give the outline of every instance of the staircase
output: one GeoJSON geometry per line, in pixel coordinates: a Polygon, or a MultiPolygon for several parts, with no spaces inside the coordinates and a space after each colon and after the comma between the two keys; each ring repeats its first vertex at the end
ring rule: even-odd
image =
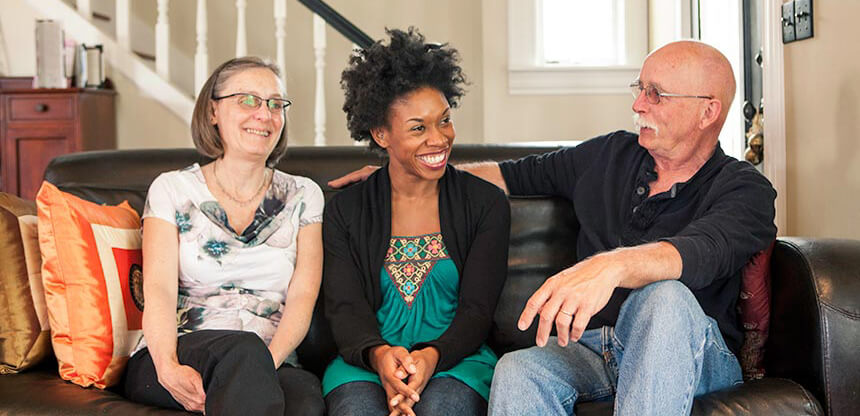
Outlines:
{"type": "MultiPolygon", "coordinates": [[[[180,51],[171,41],[171,30],[168,20],[170,0],[157,0],[156,7],[157,19],[153,27],[144,23],[131,12],[132,0],[26,0],[30,7],[48,18],[62,22],[66,35],[79,43],[103,45],[105,61],[132,81],[147,96],[158,102],[190,127],[195,95],[209,75],[209,47],[208,6],[223,7],[228,3],[221,0],[196,0],[195,47],[193,59],[180,51]],[[153,49],[133,50],[132,45],[140,49],[141,41],[132,36],[145,37],[153,49]]],[[[327,23],[353,42],[353,48],[370,45],[371,39],[321,0],[298,0],[313,12],[313,42],[315,78],[314,97],[314,145],[326,145],[325,127],[326,121],[324,72],[326,56],[326,38],[325,29],[327,23]]],[[[275,50],[268,55],[276,57],[275,62],[281,69],[284,85],[289,90],[286,73],[286,44],[287,0],[275,0],[266,3],[272,8],[269,14],[274,20],[275,50]]],[[[235,56],[246,56],[248,48],[247,0],[235,0],[236,33],[235,38],[235,56]]],[[[173,3],[178,7],[188,7],[190,0],[173,3]]]]}

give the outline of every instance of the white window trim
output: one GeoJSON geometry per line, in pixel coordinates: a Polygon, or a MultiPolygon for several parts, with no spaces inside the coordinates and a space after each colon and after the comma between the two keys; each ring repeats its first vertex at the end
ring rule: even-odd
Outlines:
{"type": "Polygon", "coordinates": [[[609,95],[618,94],[630,94],[629,84],[638,76],[640,67],[577,67],[511,68],[508,72],[509,93],[513,95],[576,95],[599,94],[609,95]]]}
{"type": "Polygon", "coordinates": [[[642,15],[647,17],[647,3],[635,0],[625,0],[625,43],[627,47],[627,62],[635,65],[604,66],[596,67],[548,66],[538,63],[537,38],[539,33],[537,12],[540,0],[508,0],[508,79],[509,95],[580,95],[599,94],[603,95],[630,94],[628,84],[638,76],[641,62],[647,54],[648,42],[647,19],[642,19],[642,15]]]}

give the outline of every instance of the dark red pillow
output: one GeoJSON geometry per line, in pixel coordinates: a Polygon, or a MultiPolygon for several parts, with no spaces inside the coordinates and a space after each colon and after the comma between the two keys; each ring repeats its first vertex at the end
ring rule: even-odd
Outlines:
{"type": "Polygon", "coordinates": [[[770,261],[774,245],[772,242],[768,248],[754,255],[743,269],[741,291],[738,306],[740,317],[744,332],[744,340],[740,356],[740,362],[743,374],[745,380],[758,379],[764,377],[765,373],[764,364],[764,347],[767,339],[770,319],[770,277],[770,261]]]}

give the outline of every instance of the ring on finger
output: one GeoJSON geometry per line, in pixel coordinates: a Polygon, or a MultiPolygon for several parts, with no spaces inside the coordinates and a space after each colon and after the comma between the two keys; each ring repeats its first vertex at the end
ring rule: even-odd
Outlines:
{"type": "Polygon", "coordinates": [[[562,309],[560,309],[559,312],[565,315],[571,316],[574,315],[570,312],[568,312],[562,309]]]}

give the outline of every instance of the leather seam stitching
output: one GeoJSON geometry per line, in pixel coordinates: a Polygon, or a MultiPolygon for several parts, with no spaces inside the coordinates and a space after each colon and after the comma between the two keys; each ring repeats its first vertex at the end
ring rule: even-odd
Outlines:
{"type": "Polygon", "coordinates": [[[798,387],[805,400],[810,408],[810,411],[816,407],[810,394],[807,390],[798,385],[798,387]]]}
{"type": "Polygon", "coordinates": [[[827,304],[821,300],[820,292],[814,272],[809,262],[807,257],[796,243],[789,241],[781,240],[791,247],[797,254],[803,264],[804,268],[808,275],[812,276],[812,285],[815,295],[815,302],[817,307],[819,324],[821,325],[824,336],[819,340],[819,344],[824,362],[822,373],[825,385],[825,390],[824,394],[827,407],[829,410],[831,407],[829,369],[829,353],[825,340],[829,338],[829,334],[826,315],[822,312],[822,307],[827,304]]]}
{"type": "Polygon", "coordinates": [[[830,374],[830,355],[825,340],[830,339],[829,328],[829,321],[826,315],[822,313],[821,317],[823,326],[824,336],[820,342],[825,364],[822,370],[824,374],[825,384],[826,388],[825,395],[828,409],[832,409],[832,406],[830,394],[831,389],[830,374]]]}
{"type": "Polygon", "coordinates": [[[826,308],[839,314],[850,318],[855,320],[860,319],[860,313],[855,313],[833,305],[831,303],[824,301],[819,302],[826,308]]]}

